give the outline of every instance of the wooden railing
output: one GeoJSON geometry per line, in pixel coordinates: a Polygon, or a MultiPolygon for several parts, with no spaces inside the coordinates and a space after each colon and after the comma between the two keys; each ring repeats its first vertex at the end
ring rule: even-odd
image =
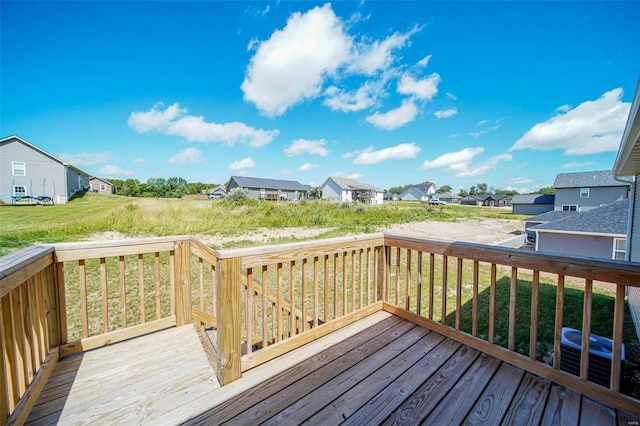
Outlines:
{"type": "Polygon", "coordinates": [[[213,250],[192,237],[172,237],[62,244],[51,247],[33,247],[0,259],[0,349],[0,394],[0,419],[18,422],[24,419],[58,358],[169,327],[191,324],[214,330],[218,380],[223,386],[239,378],[245,371],[363,317],[383,309],[426,326],[463,343],[608,404],[640,416],[637,401],[620,394],[620,379],[625,286],[640,286],[640,267],[636,264],[543,254],[474,244],[448,242],[390,234],[373,234],[248,249],[213,250]],[[609,336],[614,340],[609,389],[587,381],[589,366],[589,340],[592,318],[593,285],[595,281],[612,282],[616,293],[609,336]],[[560,332],[568,313],[566,283],[578,281],[584,286],[581,327],[583,335],[579,378],[560,370],[560,332]],[[549,288],[553,289],[552,313],[541,313],[541,302],[549,288]],[[552,322],[550,336],[542,327],[552,322]],[[523,314],[527,330],[521,330],[523,314]],[[540,360],[551,359],[550,366],[540,360]],[[523,304],[523,289],[527,295],[523,304]]]}

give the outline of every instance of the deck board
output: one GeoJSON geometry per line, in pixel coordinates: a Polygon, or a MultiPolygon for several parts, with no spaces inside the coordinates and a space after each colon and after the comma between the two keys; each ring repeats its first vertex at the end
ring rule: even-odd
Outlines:
{"type": "Polygon", "coordinates": [[[191,326],[170,329],[62,359],[55,368],[28,419],[29,424],[188,424],[192,425],[243,424],[344,424],[348,425],[407,424],[617,424],[630,424],[639,420],[454,341],[418,325],[385,312],[378,312],[247,371],[242,378],[224,387],[219,386],[195,329],[191,326]]]}

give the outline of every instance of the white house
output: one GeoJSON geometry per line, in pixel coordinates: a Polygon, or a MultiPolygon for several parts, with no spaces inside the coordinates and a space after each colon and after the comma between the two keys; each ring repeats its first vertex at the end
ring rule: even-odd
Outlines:
{"type": "Polygon", "coordinates": [[[13,135],[0,140],[0,196],[23,197],[27,196],[36,197],[47,197],[57,204],[65,204],[75,193],[88,189],[90,176],[86,173],[17,136],[13,135]]]}
{"type": "Polygon", "coordinates": [[[436,190],[435,185],[431,184],[427,185],[414,185],[406,188],[400,196],[400,199],[404,201],[414,201],[427,202],[431,201],[432,197],[438,198],[436,195],[436,190]]]}
{"type": "Polygon", "coordinates": [[[322,199],[341,202],[361,202],[374,205],[383,204],[383,190],[369,184],[359,182],[352,179],[337,177],[329,177],[320,188],[322,195],[322,199]]]}

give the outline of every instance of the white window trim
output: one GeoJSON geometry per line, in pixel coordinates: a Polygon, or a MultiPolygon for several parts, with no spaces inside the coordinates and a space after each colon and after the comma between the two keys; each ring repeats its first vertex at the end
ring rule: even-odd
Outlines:
{"type": "Polygon", "coordinates": [[[26,163],[24,162],[12,161],[12,175],[15,176],[26,176],[26,163]],[[18,170],[22,171],[22,174],[16,174],[16,170],[18,170]]]}
{"type": "Polygon", "coordinates": [[[106,189],[106,184],[102,184],[101,182],[100,187],[100,191],[106,191],[107,187],[106,189]]]}
{"type": "Polygon", "coordinates": [[[14,185],[12,190],[13,196],[18,196],[16,193],[16,188],[23,188],[24,192],[23,190],[23,196],[29,195],[27,193],[27,189],[25,185],[14,185]]]}
{"type": "Polygon", "coordinates": [[[616,253],[622,253],[623,255],[622,260],[626,260],[626,245],[627,239],[625,238],[615,238],[614,237],[613,242],[612,260],[616,260],[616,253]],[[625,242],[625,250],[623,251],[617,249],[617,244],[620,240],[625,242]]]}
{"type": "Polygon", "coordinates": [[[576,212],[579,211],[579,207],[578,205],[568,204],[563,204],[562,207],[562,211],[576,211],[576,212]],[[571,210],[571,207],[575,207],[575,210],[571,210]],[[565,210],[565,207],[567,207],[567,209],[565,210]]]}
{"type": "Polygon", "coordinates": [[[586,187],[587,188],[580,188],[580,198],[589,198],[590,194],[590,188],[586,187]],[[583,195],[583,191],[585,191],[586,189],[586,195],[583,195]]]}

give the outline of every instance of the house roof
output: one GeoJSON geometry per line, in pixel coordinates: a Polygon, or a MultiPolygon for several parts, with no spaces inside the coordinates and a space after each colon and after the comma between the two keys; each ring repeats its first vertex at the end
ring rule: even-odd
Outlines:
{"type": "Polygon", "coordinates": [[[526,194],[524,195],[517,195],[513,196],[512,200],[512,204],[549,204],[554,205],[555,195],[553,194],[526,194]]]}
{"type": "Polygon", "coordinates": [[[549,211],[544,213],[524,219],[522,221],[529,222],[543,222],[545,223],[554,221],[565,218],[569,216],[579,214],[575,211],[549,211]]]}
{"type": "Polygon", "coordinates": [[[103,179],[96,176],[91,176],[90,179],[91,180],[95,179],[107,184],[112,185],[112,183],[108,182],[109,181],[103,179]]]}
{"type": "Polygon", "coordinates": [[[292,191],[306,191],[311,189],[311,186],[302,184],[296,181],[261,178],[239,176],[232,176],[231,179],[235,181],[240,187],[249,188],[255,188],[274,189],[292,191]]]}
{"type": "Polygon", "coordinates": [[[353,179],[338,177],[329,177],[328,180],[330,179],[334,181],[341,189],[350,190],[373,190],[377,192],[382,192],[382,190],[372,185],[364,183],[359,182],[353,179]]]}
{"type": "Polygon", "coordinates": [[[529,228],[537,231],[588,234],[600,234],[626,236],[627,232],[629,207],[629,200],[625,199],[605,206],[571,215],[561,219],[538,225],[529,228]]]}
{"type": "Polygon", "coordinates": [[[435,187],[432,183],[431,185],[413,185],[408,187],[404,190],[402,194],[404,195],[405,194],[409,191],[413,189],[417,191],[419,193],[424,196],[428,196],[429,194],[429,190],[432,188],[435,193],[435,187]]]}
{"type": "Polygon", "coordinates": [[[449,192],[445,192],[441,194],[439,194],[439,198],[446,198],[457,199],[461,198],[461,197],[455,194],[449,192]]]}
{"type": "Polygon", "coordinates": [[[611,170],[604,170],[602,171],[593,171],[569,173],[561,173],[556,176],[553,186],[555,188],[574,188],[597,187],[610,187],[627,186],[631,183],[627,183],[616,180],[611,170]]]}
{"type": "Polygon", "coordinates": [[[13,140],[16,140],[40,153],[43,155],[48,157],[62,165],[71,168],[84,175],[89,176],[89,174],[83,171],[61,159],[34,145],[30,143],[16,135],[13,135],[0,139],[0,145],[7,143],[13,140]]]}
{"type": "Polygon", "coordinates": [[[504,198],[509,198],[509,197],[503,194],[482,194],[480,195],[469,195],[468,197],[474,198],[479,201],[484,201],[488,199],[499,200],[500,200],[504,198]]]}
{"type": "Polygon", "coordinates": [[[214,188],[210,188],[208,191],[209,194],[213,194],[218,192],[222,192],[226,193],[226,188],[223,186],[218,186],[214,188]]]}
{"type": "Polygon", "coordinates": [[[617,176],[634,176],[640,173],[640,80],[639,78],[629,115],[623,135],[621,143],[613,169],[613,173],[617,176]]]}

